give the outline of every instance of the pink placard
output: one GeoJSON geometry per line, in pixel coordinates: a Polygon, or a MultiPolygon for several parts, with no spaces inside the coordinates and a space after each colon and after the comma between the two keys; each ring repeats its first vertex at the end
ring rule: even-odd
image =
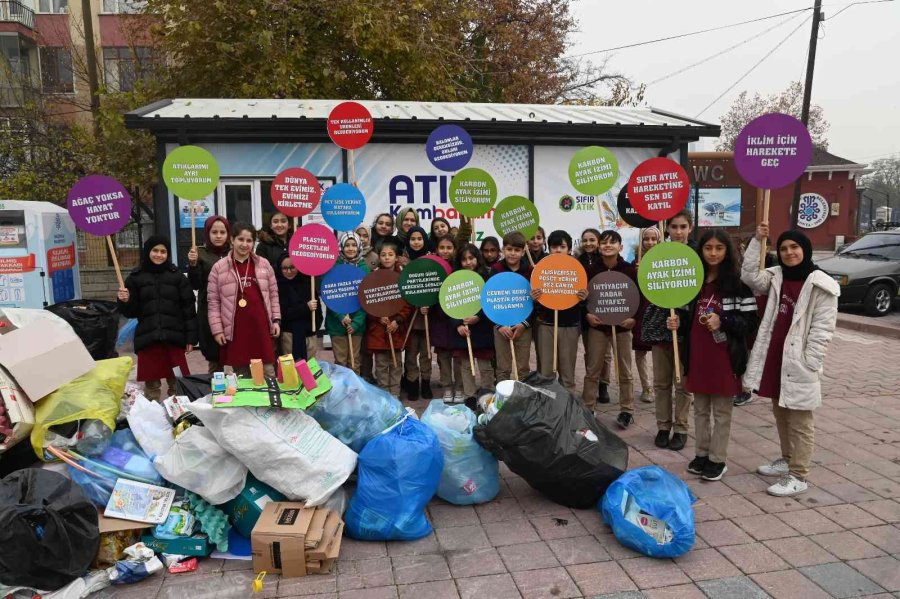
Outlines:
{"type": "Polygon", "coordinates": [[[309,276],[321,276],[330,270],[336,262],[338,255],[338,245],[334,235],[327,226],[316,223],[310,223],[302,226],[294,232],[289,244],[289,252],[292,263],[300,272],[309,276]]]}

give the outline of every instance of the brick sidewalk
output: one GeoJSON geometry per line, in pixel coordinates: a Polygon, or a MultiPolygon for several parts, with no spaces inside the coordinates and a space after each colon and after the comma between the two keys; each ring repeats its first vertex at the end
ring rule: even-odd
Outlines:
{"type": "MultiPolygon", "coordinates": [[[[797,498],[773,498],[764,492],[771,481],[752,473],[759,464],[778,456],[779,447],[770,406],[761,400],[734,410],[728,472],[720,483],[705,483],[686,473],[686,464],[693,456],[693,438],[682,452],[657,449],[652,443],[656,430],[652,404],[636,402],[636,423],[621,435],[631,447],[630,468],[656,463],[684,479],[699,498],[695,506],[697,539],[693,551],[673,561],[646,558],[620,545],[595,510],[572,510],[549,502],[501,464],[503,483],[498,499],[476,507],[456,507],[435,499],[428,508],[435,533],[412,543],[366,543],[345,538],[335,574],[279,581],[277,576],[266,576],[264,597],[463,599],[602,597],[625,599],[699,598],[730,599],[753,598],[800,599],[859,597],[900,598],[900,392],[897,388],[900,341],[839,329],[827,357],[824,406],[816,414],[817,436],[810,490],[797,498]]],[[[225,599],[250,596],[251,563],[205,559],[197,573],[153,577],[138,584],[97,594],[93,597],[225,599]]],[[[606,406],[599,420],[615,431],[616,403],[606,406]]]]}

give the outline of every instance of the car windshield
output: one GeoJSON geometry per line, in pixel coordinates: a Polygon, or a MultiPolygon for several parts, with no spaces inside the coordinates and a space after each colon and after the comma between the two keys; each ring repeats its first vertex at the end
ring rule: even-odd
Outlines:
{"type": "Polygon", "coordinates": [[[885,260],[900,260],[900,235],[888,234],[870,234],[863,237],[842,250],[839,255],[843,256],[865,258],[871,258],[885,260]]]}

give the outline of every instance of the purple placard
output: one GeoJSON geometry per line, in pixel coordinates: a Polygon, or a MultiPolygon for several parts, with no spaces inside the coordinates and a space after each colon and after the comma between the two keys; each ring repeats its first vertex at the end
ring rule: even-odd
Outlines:
{"type": "Polygon", "coordinates": [[[70,190],[67,197],[67,209],[76,226],[80,229],[97,236],[103,236],[115,234],[129,222],[131,215],[132,199],[123,185],[114,178],[101,175],[89,175],[79,180],[70,190]]]}
{"type": "Polygon", "coordinates": [[[426,154],[431,163],[437,168],[446,172],[453,172],[463,169],[472,158],[474,150],[471,137],[463,128],[456,125],[447,124],[439,126],[430,134],[426,144],[426,154]]]}
{"type": "Polygon", "coordinates": [[[760,189],[778,189],[795,182],[804,172],[810,163],[812,156],[812,142],[807,129],[801,122],[792,116],[780,113],[770,113],[758,117],[747,124],[740,132],[735,143],[734,157],[735,165],[741,177],[747,182],[760,189]]]}

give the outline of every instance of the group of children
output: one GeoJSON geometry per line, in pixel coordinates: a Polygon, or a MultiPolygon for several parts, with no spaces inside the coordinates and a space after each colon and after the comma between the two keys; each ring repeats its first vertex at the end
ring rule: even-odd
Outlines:
{"type": "MultiPolygon", "coordinates": [[[[696,455],[687,468],[707,480],[719,480],[725,472],[733,401],[748,389],[772,399],[783,456],[759,469],[760,474],[782,477],[769,491],[778,496],[805,491],[813,440],[812,410],[822,402],[819,384],[825,350],[835,325],[838,286],[813,265],[810,241],[798,232],[784,232],[775,246],[779,265],[762,271],[759,266],[760,241],[769,234],[763,223],[742,258],[722,229],[706,229],[694,245],[691,214],[684,210],[666,223],[669,241],[691,245],[699,254],[704,270],[704,282],[698,297],[673,315],[643,299],[637,314],[613,328],[586,310],[587,288],[578,292],[579,303],[557,314],[556,349],[554,345],[554,313],[537,302],[531,316],[514,326],[494,326],[483,313],[461,320],[449,318],[438,305],[419,309],[407,304],[391,317],[375,317],[364,313],[342,314],[321,307],[308,277],[297,271],[286,250],[294,226],[286,216],[276,212],[258,237],[254,226],[211,216],[204,225],[204,245],[189,251],[187,279],[172,264],[168,239],[152,236],[144,246],[141,263],[117,294],[123,315],[137,318],[138,380],[146,381],[148,394],[158,397],[162,378],[173,388],[173,366],[188,374],[185,356],[198,342],[211,371],[228,369],[247,374],[251,359],[260,359],[272,377],[276,355],[291,353],[298,359],[316,356],[321,329],[330,336],[335,362],[357,371],[391,393],[413,401],[432,398],[432,348],[437,356],[439,383],[447,402],[473,401],[480,388],[491,389],[499,381],[528,374],[533,346],[540,374],[555,378],[590,409],[610,401],[608,387],[615,354],[619,401],[618,426],[626,429],[634,422],[634,363],[643,401],[656,402],[656,446],[680,451],[687,442],[689,410],[694,405],[696,455]],[[575,374],[579,339],[584,347],[585,378],[579,394],[575,374]],[[676,372],[674,336],[679,340],[681,372],[676,372]],[[477,377],[469,364],[467,337],[471,342],[477,377]],[[756,295],[768,297],[761,319],[756,295]]],[[[574,242],[565,230],[546,234],[542,228],[529,240],[517,232],[484,239],[479,246],[469,242],[472,223],[464,217],[457,231],[444,219],[435,219],[426,233],[415,209],[401,210],[396,220],[388,213],[378,215],[372,226],[341,235],[339,263],[357,266],[367,272],[378,268],[400,271],[412,261],[433,253],[448,271],[470,269],[485,279],[500,272],[515,272],[530,280],[533,264],[552,254],[573,254],[574,242]]],[[[639,259],[631,264],[622,257],[623,241],[618,231],[583,230],[576,256],[590,278],[612,269],[636,281],[639,259]]],[[[663,240],[657,228],[641,230],[639,257],[663,240]]],[[[543,290],[532,289],[532,299],[539,300],[543,290]]]]}

